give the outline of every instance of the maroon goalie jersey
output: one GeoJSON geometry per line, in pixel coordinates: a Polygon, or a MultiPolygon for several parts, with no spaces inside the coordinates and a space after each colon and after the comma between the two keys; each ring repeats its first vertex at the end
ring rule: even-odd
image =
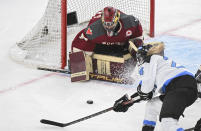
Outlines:
{"type": "Polygon", "coordinates": [[[71,49],[73,52],[73,48],[77,48],[84,51],[88,51],[93,52],[94,49],[96,44],[113,45],[115,44],[120,45],[126,42],[130,39],[142,36],[142,27],[138,19],[131,15],[127,15],[121,12],[120,14],[119,25],[120,26],[118,32],[117,30],[117,35],[111,36],[113,37],[108,36],[102,24],[101,17],[101,12],[99,12],[94,16],[93,16],[88,25],[87,28],[84,29],[80,31],[74,39],[72,43],[71,49]]]}

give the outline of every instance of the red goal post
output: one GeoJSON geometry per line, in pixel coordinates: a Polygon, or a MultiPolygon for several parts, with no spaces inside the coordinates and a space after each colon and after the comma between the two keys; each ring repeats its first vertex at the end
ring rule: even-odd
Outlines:
{"type": "Polygon", "coordinates": [[[145,35],[149,35],[150,37],[154,37],[154,20],[155,0],[104,0],[106,1],[100,0],[49,0],[44,14],[35,26],[25,35],[23,39],[18,42],[10,49],[10,54],[11,58],[23,64],[36,67],[40,66],[50,68],[57,68],[62,69],[66,68],[68,52],[69,52],[72,40],[75,36],[81,29],[85,28],[87,23],[90,19],[96,12],[101,10],[107,6],[112,6],[118,9],[127,14],[133,15],[139,19],[142,25],[145,35]],[[79,23],[72,25],[67,25],[69,19],[67,19],[67,14],[72,12],[76,12],[77,22],[79,23]]]}

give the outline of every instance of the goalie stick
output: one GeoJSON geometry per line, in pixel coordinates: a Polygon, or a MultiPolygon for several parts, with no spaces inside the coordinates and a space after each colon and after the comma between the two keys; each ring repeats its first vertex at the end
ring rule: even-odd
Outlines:
{"type": "Polygon", "coordinates": [[[37,67],[38,70],[41,70],[48,71],[61,73],[70,74],[70,72],[71,71],[67,70],[62,69],[64,70],[60,69],[49,68],[41,67],[37,67]]]}
{"type": "MultiPolygon", "coordinates": [[[[111,108],[108,108],[104,110],[98,112],[82,118],[78,119],[68,123],[62,123],[58,122],[45,119],[41,119],[40,121],[41,123],[60,127],[65,127],[79,122],[89,119],[102,114],[110,111],[113,110],[113,107],[109,107],[111,108]]],[[[138,100],[131,99],[130,101],[126,102],[123,103],[125,104],[136,103],[142,100],[140,99],[136,99],[138,100]]]]}

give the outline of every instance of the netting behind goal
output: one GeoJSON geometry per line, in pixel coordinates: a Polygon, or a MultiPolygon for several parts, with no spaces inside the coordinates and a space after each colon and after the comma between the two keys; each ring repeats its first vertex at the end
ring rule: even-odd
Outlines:
{"type": "Polygon", "coordinates": [[[79,31],[86,26],[87,21],[100,10],[107,6],[112,6],[118,9],[127,14],[133,15],[139,19],[141,23],[145,33],[149,34],[150,36],[154,36],[153,24],[154,26],[154,0],[67,0],[67,2],[64,0],[49,0],[44,14],[42,18],[38,22],[24,38],[18,42],[11,48],[10,53],[11,58],[19,62],[23,63],[27,65],[36,66],[41,66],[59,68],[63,68],[66,64],[66,58],[61,58],[66,56],[69,48],[70,48],[72,36],[76,34],[79,31]],[[78,24],[70,26],[67,28],[63,29],[63,27],[67,27],[66,22],[62,17],[66,16],[66,13],[76,12],[78,21],[78,24]],[[63,37],[67,37],[69,43],[65,42],[68,48],[62,46],[62,39],[67,39],[63,37]],[[62,12],[66,11],[63,7],[67,7],[67,12],[65,12],[65,15],[62,15],[62,12]],[[65,30],[67,30],[67,35],[65,34],[65,30]]]}

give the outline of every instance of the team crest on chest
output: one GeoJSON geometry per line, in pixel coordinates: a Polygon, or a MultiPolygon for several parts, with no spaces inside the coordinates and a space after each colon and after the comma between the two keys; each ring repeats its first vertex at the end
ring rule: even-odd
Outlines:
{"type": "Polygon", "coordinates": [[[86,34],[91,35],[92,35],[92,30],[89,28],[88,27],[86,34]]]}
{"type": "Polygon", "coordinates": [[[126,37],[128,37],[132,35],[132,31],[131,30],[127,30],[126,33],[126,37]]]}

